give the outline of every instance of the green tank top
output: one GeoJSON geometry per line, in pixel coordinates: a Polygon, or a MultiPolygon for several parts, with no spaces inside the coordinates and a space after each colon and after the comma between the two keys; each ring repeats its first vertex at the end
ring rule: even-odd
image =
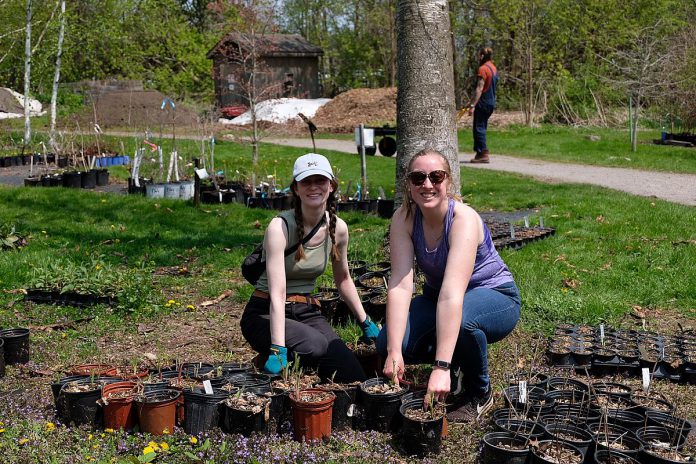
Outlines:
{"type": "MultiPolygon", "coordinates": [[[[328,232],[324,241],[315,247],[304,246],[305,257],[296,263],[294,253],[285,257],[286,291],[287,294],[304,294],[313,293],[316,283],[316,279],[325,272],[328,263],[330,252],[330,238],[328,232]]],[[[298,242],[297,225],[293,210],[287,210],[278,215],[286,220],[288,227],[288,248],[298,242]]],[[[268,279],[265,270],[257,282],[255,288],[268,293],[268,279]]],[[[262,256],[265,260],[265,249],[262,256]]]]}

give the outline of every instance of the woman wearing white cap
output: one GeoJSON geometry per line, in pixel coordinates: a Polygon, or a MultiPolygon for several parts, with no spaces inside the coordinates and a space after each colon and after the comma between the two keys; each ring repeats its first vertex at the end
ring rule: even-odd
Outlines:
{"type": "Polygon", "coordinates": [[[366,338],[375,339],[380,331],[365,313],[349,272],[347,259],[348,231],[346,223],[336,216],[336,202],[335,193],[337,185],[330,163],[324,156],[312,153],[300,157],[295,161],[291,186],[294,196],[294,209],[285,211],[271,221],[266,230],[263,244],[266,269],[255,285],[255,290],[245,309],[241,322],[242,333],[254,350],[267,357],[263,371],[277,375],[297,353],[302,364],[318,368],[319,375],[324,379],[332,378],[337,382],[363,381],[366,376],[354,354],[337,335],[321,312],[319,302],[312,297],[317,277],[323,274],[330,261],[335,284],[342,298],[360,323],[366,338]],[[296,253],[285,256],[285,250],[299,243],[296,253]],[[316,230],[314,234],[303,246],[302,240],[316,230]]]}

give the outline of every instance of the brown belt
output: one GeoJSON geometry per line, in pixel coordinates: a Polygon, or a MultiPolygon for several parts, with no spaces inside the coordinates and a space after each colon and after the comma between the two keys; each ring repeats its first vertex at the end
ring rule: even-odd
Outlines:
{"type": "MultiPolygon", "coordinates": [[[[309,305],[313,305],[321,307],[321,304],[319,300],[313,297],[300,294],[288,294],[285,301],[290,302],[301,303],[309,305]]],[[[270,295],[267,293],[257,289],[252,294],[252,296],[268,300],[270,299],[270,295]]]]}

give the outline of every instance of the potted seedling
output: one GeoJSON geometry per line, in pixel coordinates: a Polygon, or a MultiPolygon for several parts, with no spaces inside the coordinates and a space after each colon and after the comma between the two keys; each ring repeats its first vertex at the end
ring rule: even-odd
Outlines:
{"type": "Polygon", "coordinates": [[[335,431],[348,429],[352,427],[353,422],[353,418],[356,414],[356,399],[358,387],[360,382],[344,383],[334,383],[334,375],[328,382],[316,386],[320,389],[331,392],[336,396],[333,406],[332,419],[332,430],[335,431]]]}
{"type": "Polygon", "coordinates": [[[420,399],[412,400],[401,405],[399,409],[402,423],[401,433],[402,445],[407,454],[422,457],[430,453],[437,455],[440,450],[445,414],[445,405],[435,401],[431,394],[424,408],[424,401],[420,399]]]}
{"type": "Polygon", "coordinates": [[[224,401],[225,411],[223,421],[223,428],[226,432],[233,433],[237,433],[248,436],[255,432],[258,433],[266,433],[268,429],[268,425],[270,416],[270,407],[271,399],[264,396],[258,395],[241,389],[230,396],[224,401]]]}
{"type": "Polygon", "coordinates": [[[363,401],[366,425],[368,429],[384,432],[393,432],[397,431],[400,424],[399,416],[398,412],[401,405],[401,397],[408,392],[408,387],[400,384],[395,374],[394,378],[390,379],[379,377],[369,379],[360,384],[360,389],[363,401]]]}

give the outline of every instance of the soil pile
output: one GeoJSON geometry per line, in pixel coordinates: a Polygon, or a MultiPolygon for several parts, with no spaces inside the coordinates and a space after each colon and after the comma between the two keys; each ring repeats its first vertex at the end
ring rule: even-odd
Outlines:
{"type": "Polygon", "coordinates": [[[384,88],[372,89],[362,88],[347,91],[338,95],[331,101],[320,108],[312,119],[321,132],[353,132],[355,127],[362,123],[373,126],[381,126],[387,123],[394,126],[396,119],[396,98],[397,92],[396,88],[384,88]]]}
{"type": "Polygon", "coordinates": [[[19,103],[16,97],[8,90],[0,87],[0,112],[20,114],[24,112],[23,106],[19,103]]]}
{"type": "Polygon", "coordinates": [[[196,126],[198,119],[196,113],[175,100],[176,109],[172,109],[169,103],[162,110],[162,102],[168,97],[157,91],[147,90],[149,91],[119,91],[104,93],[100,95],[94,95],[94,110],[89,102],[83,112],[79,114],[77,118],[80,124],[87,128],[94,120],[94,114],[96,110],[96,121],[102,129],[111,128],[149,128],[154,130],[163,124],[165,127],[173,125],[187,127],[196,126]]]}

